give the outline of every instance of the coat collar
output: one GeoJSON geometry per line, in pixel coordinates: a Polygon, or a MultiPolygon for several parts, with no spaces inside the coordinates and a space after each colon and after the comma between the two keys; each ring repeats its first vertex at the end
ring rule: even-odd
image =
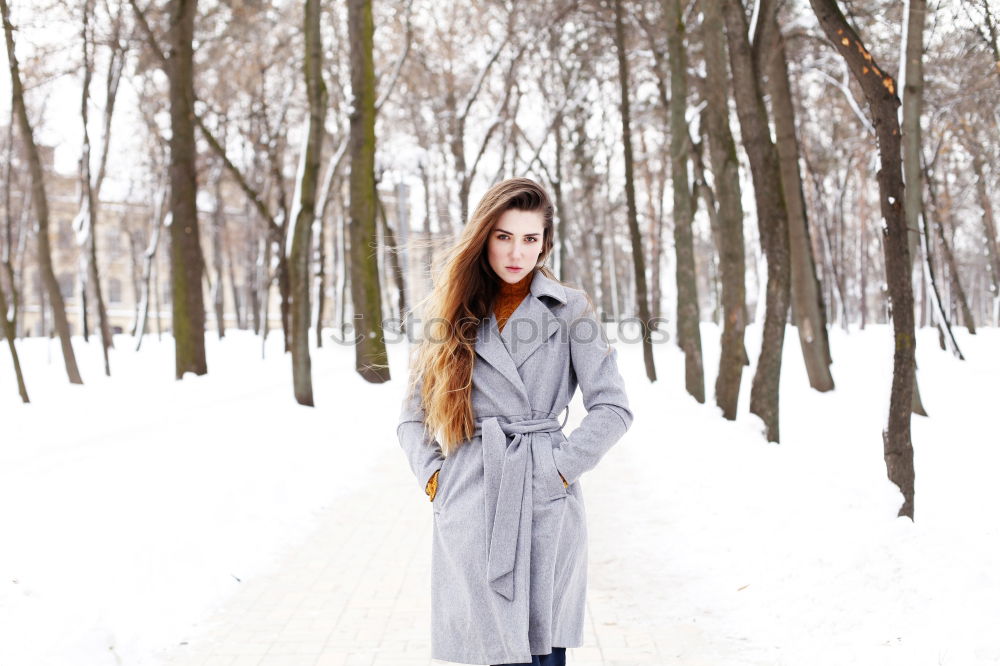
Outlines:
{"type": "Polygon", "coordinates": [[[502,332],[498,331],[495,314],[491,311],[479,326],[475,347],[476,353],[512,383],[527,400],[526,390],[518,369],[530,355],[560,328],[559,320],[552,313],[549,306],[540,297],[547,296],[565,305],[567,298],[566,289],[559,283],[549,278],[536,268],[529,292],[508,319],[502,332]]]}
{"type": "Polygon", "coordinates": [[[563,285],[545,276],[540,269],[536,269],[532,281],[529,292],[537,298],[543,296],[548,296],[557,300],[564,305],[567,301],[566,291],[563,285]]]}

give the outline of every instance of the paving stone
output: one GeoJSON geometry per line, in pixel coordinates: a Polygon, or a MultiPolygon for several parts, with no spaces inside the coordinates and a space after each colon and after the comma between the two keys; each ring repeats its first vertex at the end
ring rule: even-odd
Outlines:
{"type": "MultiPolygon", "coordinates": [[[[196,635],[188,645],[165,651],[162,662],[175,666],[431,666],[451,663],[430,659],[430,556],[432,515],[430,503],[415,490],[402,454],[390,449],[371,473],[380,480],[336,501],[321,514],[315,530],[299,548],[283,557],[272,571],[253,576],[217,613],[191,629],[196,635]]],[[[662,656],[655,634],[644,620],[642,591],[600,585],[613,578],[616,567],[640,565],[615,554],[617,531],[598,512],[598,524],[591,527],[590,573],[583,646],[569,649],[566,660],[574,666],[595,666],[690,663],[662,656]]],[[[615,490],[587,487],[589,516],[601,493],[615,490]]]]}

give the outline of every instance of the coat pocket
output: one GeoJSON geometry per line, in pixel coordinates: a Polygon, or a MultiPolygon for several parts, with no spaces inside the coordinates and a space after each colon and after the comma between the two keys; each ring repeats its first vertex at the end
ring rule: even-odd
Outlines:
{"type": "Polygon", "coordinates": [[[432,502],[433,509],[435,513],[440,511],[450,476],[448,470],[455,454],[453,454],[446,457],[438,472],[437,488],[434,499],[432,502]]]}
{"type": "Polygon", "coordinates": [[[553,452],[553,446],[552,441],[546,446],[542,456],[540,456],[543,462],[546,486],[549,490],[549,497],[552,499],[558,499],[567,496],[568,492],[556,467],[553,452]]]}

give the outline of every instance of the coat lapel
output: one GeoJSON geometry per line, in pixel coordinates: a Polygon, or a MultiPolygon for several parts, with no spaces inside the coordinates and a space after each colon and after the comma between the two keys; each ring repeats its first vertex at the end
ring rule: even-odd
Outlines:
{"type": "Polygon", "coordinates": [[[495,315],[491,312],[489,316],[480,323],[475,344],[475,352],[498,371],[514,385],[523,391],[523,384],[512,359],[498,331],[495,315]]]}
{"type": "Polygon", "coordinates": [[[529,356],[558,330],[559,322],[546,305],[534,295],[529,293],[510,317],[500,335],[516,367],[520,367],[529,356]]]}
{"type": "Polygon", "coordinates": [[[475,351],[517,387],[524,391],[524,384],[517,370],[533,352],[559,330],[560,324],[547,305],[541,298],[547,297],[566,303],[566,294],[563,285],[548,278],[536,269],[529,292],[508,319],[502,332],[498,332],[495,314],[491,312],[489,318],[480,323],[475,346],[475,351]]]}

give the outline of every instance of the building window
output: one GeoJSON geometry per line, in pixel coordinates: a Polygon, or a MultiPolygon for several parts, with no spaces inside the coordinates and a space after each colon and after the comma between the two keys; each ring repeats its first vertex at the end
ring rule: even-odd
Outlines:
{"type": "Polygon", "coordinates": [[[117,260],[122,254],[122,246],[120,230],[114,227],[109,227],[104,230],[106,249],[109,260],[117,260]]]}
{"type": "Polygon", "coordinates": [[[116,304],[120,304],[122,301],[122,288],[120,279],[111,277],[108,282],[108,297],[109,303],[116,304]]]}
{"type": "Polygon", "coordinates": [[[64,299],[68,300],[73,298],[73,292],[75,285],[74,275],[71,273],[61,273],[57,278],[61,294],[64,299]]]}

